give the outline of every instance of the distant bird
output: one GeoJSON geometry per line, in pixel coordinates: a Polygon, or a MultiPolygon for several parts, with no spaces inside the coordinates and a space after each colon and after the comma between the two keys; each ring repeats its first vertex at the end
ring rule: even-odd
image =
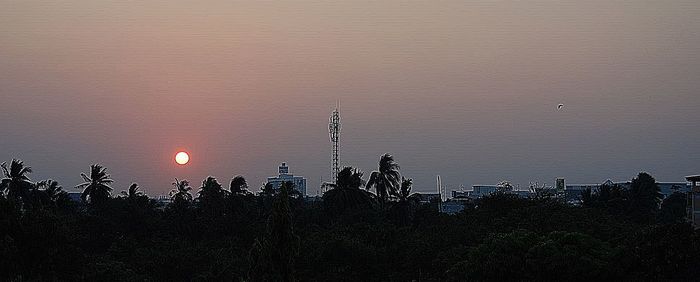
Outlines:
{"type": "Polygon", "coordinates": [[[564,107],[564,104],[558,104],[557,109],[560,110],[564,107]]]}

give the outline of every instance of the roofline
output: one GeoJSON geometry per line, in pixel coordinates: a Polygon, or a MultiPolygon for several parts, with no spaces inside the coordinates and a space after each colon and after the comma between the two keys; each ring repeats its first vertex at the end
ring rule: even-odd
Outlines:
{"type": "Polygon", "coordinates": [[[690,175],[685,177],[687,181],[700,181],[700,175],[690,175]]]}

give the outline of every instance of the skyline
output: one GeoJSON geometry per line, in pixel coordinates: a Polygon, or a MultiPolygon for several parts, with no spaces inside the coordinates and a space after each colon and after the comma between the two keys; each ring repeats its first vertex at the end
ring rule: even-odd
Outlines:
{"type": "Polygon", "coordinates": [[[196,186],[209,174],[225,183],[236,174],[245,175],[254,191],[266,177],[275,175],[277,164],[287,161],[293,173],[307,177],[311,195],[320,177],[329,180],[330,145],[327,135],[328,116],[339,98],[343,101],[342,165],[353,165],[369,175],[384,152],[394,154],[404,176],[413,178],[416,191],[433,192],[438,173],[451,188],[509,180],[522,186],[533,180],[550,184],[559,176],[571,183],[627,179],[645,170],[661,181],[683,181],[683,176],[700,173],[696,124],[700,117],[698,93],[700,72],[700,4],[692,1],[613,2],[475,2],[447,1],[436,4],[394,1],[359,5],[355,3],[311,1],[292,3],[245,1],[232,2],[212,1],[202,4],[150,1],[146,3],[71,1],[60,3],[26,1],[0,4],[0,98],[6,106],[0,113],[0,162],[18,158],[35,169],[32,180],[52,178],[71,189],[93,162],[103,164],[117,181],[113,187],[119,192],[135,181],[151,195],[166,194],[174,177],[187,178],[196,186]],[[187,150],[192,158],[187,167],[178,167],[172,159],[179,150],[187,150]]]}

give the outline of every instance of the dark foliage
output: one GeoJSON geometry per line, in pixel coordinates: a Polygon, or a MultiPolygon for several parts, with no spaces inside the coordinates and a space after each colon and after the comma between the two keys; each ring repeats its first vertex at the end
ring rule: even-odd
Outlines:
{"type": "Polygon", "coordinates": [[[81,172],[81,176],[85,182],[76,186],[76,188],[83,188],[84,190],[80,198],[85,202],[89,203],[91,207],[100,209],[104,205],[105,205],[111,195],[112,188],[110,186],[113,181],[107,173],[105,168],[98,164],[91,165],[91,167],[89,176],[81,172]]]}
{"type": "Polygon", "coordinates": [[[401,180],[399,170],[399,165],[395,162],[393,157],[389,154],[384,154],[380,159],[378,166],[378,170],[371,173],[368,181],[367,182],[367,189],[375,188],[377,194],[381,209],[383,208],[389,199],[397,194],[401,180]]]}
{"type": "Polygon", "coordinates": [[[338,174],[337,182],[327,184],[329,190],[324,193],[323,198],[323,203],[328,213],[336,215],[359,209],[371,209],[374,201],[372,194],[365,190],[360,189],[364,184],[364,180],[362,180],[363,173],[356,170],[351,167],[344,167],[338,174]]]}
{"type": "Polygon", "coordinates": [[[288,182],[277,190],[266,184],[258,195],[248,193],[239,179],[229,186],[234,193],[223,189],[214,178],[207,178],[194,200],[188,181],[175,180],[171,204],[159,206],[134,184],[117,197],[109,196],[111,190],[101,186],[110,183],[103,167],[93,166],[86,180],[86,203],[73,203],[67,199],[59,184],[53,181],[30,182],[28,169],[7,167],[0,204],[0,281],[57,281],[462,281],[604,281],[613,280],[638,281],[697,280],[700,268],[700,234],[684,221],[685,197],[681,194],[671,196],[659,205],[653,178],[640,174],[629,188],[607,187],[587,193],[582,206],[571,206],[551,197],[523,199],[507,193],[497,193],[468,205],[464,212],[454,215],[438,214],[436,204],[419,204],[411,194],[411,181],[400,177],[394,192],[386,185],[387,196],[383,206],[363,187],[362,173],[350,168],[345,168],[322,202],[304,202],[288,182]]]}

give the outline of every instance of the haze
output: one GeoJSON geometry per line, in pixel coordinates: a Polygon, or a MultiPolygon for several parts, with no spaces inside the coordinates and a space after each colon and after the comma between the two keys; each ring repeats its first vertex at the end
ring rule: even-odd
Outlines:
{"type": "Polygon", "coordinates": [[[699,134],[697,123],[700,119],[700,3],[696,1],[162,1],[4,1],[0,2],[0,159],[20,158],[35,169],[32,180],[54,178],[69,188],[81,181],[79,174],[97,162],[105,165],[116,180],[115,191],[122,191],[135,180],[151,195],[166,194],[174,177],[190,179],[196,187],[209,174],[226,183],[236,174],[244,174],[255,191],[266,177],[275,175],[278,163],[287,161],[293,173],[308,177],[309,194],[315,194],[320,178],[329,179],[330,145],[327,132],[328,117],[337,100],[341,101],[342,163],[358,167],[368,175],[384,152],[395,154],[405,176],[413,178],[416,191],[433,191],[438,173],[452,190],[461,185],[492,184],[505,179],[526,186],[529,180],[552,184],[555,177],[566,177],[568,182],[601,182],[606,179],[625,180],[644,170],[663,181],[682,181],[685,175],[700,173],[699,134]],[[193,157],[187,166],[177,167],[172,157],[183,148],[193,157]]]}

